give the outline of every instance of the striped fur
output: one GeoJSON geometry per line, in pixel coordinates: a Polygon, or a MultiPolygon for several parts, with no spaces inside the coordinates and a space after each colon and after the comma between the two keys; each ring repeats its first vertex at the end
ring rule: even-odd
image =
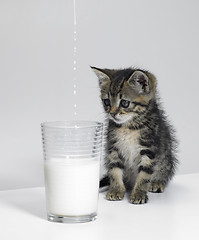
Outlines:
{"type": "MultiPolygon", "coordinates": [[[[148,200],[147,192],[163,192],[166,186],[173,176],[175,172],[177,161],[175,154],[176,146],[176,141],[174,137],[174,132],[172,127],[168,122],[163,111],[159,105],[156,90],[157,81],[154,75],[149,72],[144,70],[131,68],[119,70],[101,69],[92,67],[99,79],[99,84],[101,91],[101,97],[104,109],[108,116],[107,149],[106,164],[108,175],[107,181],[110,185],[107,195],[107,200],[121,200],[128,189],[131,189],[130,198],[130,202],[136,204],[146,203],[148,200]]],[[[103,183],[106,183],[104,178],[103,183]]]]}

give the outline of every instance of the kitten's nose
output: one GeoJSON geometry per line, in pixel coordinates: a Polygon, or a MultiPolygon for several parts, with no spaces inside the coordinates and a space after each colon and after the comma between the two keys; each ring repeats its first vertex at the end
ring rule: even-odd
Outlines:
{"type": "Polygon", "coordinates": [[[110,115],[114,118],[115,117],[117,113],[115,112],[110,112],[110,115]]]}

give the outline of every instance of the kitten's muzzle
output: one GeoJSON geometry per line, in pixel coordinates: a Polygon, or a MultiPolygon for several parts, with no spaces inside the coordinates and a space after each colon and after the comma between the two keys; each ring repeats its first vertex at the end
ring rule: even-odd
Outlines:
{"type": "Polygon", "coordinates": [[[115,117],[117,114],[117,112],[110,112],[111,117],[115,118],[115,117]]]}

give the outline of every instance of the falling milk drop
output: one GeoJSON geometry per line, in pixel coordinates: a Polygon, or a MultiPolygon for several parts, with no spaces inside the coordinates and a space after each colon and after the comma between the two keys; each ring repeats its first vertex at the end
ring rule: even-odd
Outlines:
{"type": "MultiPolygon", "coordinates": [[[[73,87],[74,91],[73,92],[75,96],[76,94],[76,84],[74,84],[73,87]]],[[[75,105],[76,105],[76,104],[75,103],[75,105]]]]}

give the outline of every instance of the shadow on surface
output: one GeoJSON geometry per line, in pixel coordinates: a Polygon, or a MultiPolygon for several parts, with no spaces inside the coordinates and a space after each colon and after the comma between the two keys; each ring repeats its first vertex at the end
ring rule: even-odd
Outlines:
{"type": "Polygon", "coordinates": [[[19,209],[37,217],[44,219],[46,219],[46,213],[45,196],[45,192],[44,188],[32,188],[30,189],[20,189],[7,191],[3,191],[3,194],[1,194],[1,199],[0,201],[7,205],[10,205],[11,207],[19,209]]]}

